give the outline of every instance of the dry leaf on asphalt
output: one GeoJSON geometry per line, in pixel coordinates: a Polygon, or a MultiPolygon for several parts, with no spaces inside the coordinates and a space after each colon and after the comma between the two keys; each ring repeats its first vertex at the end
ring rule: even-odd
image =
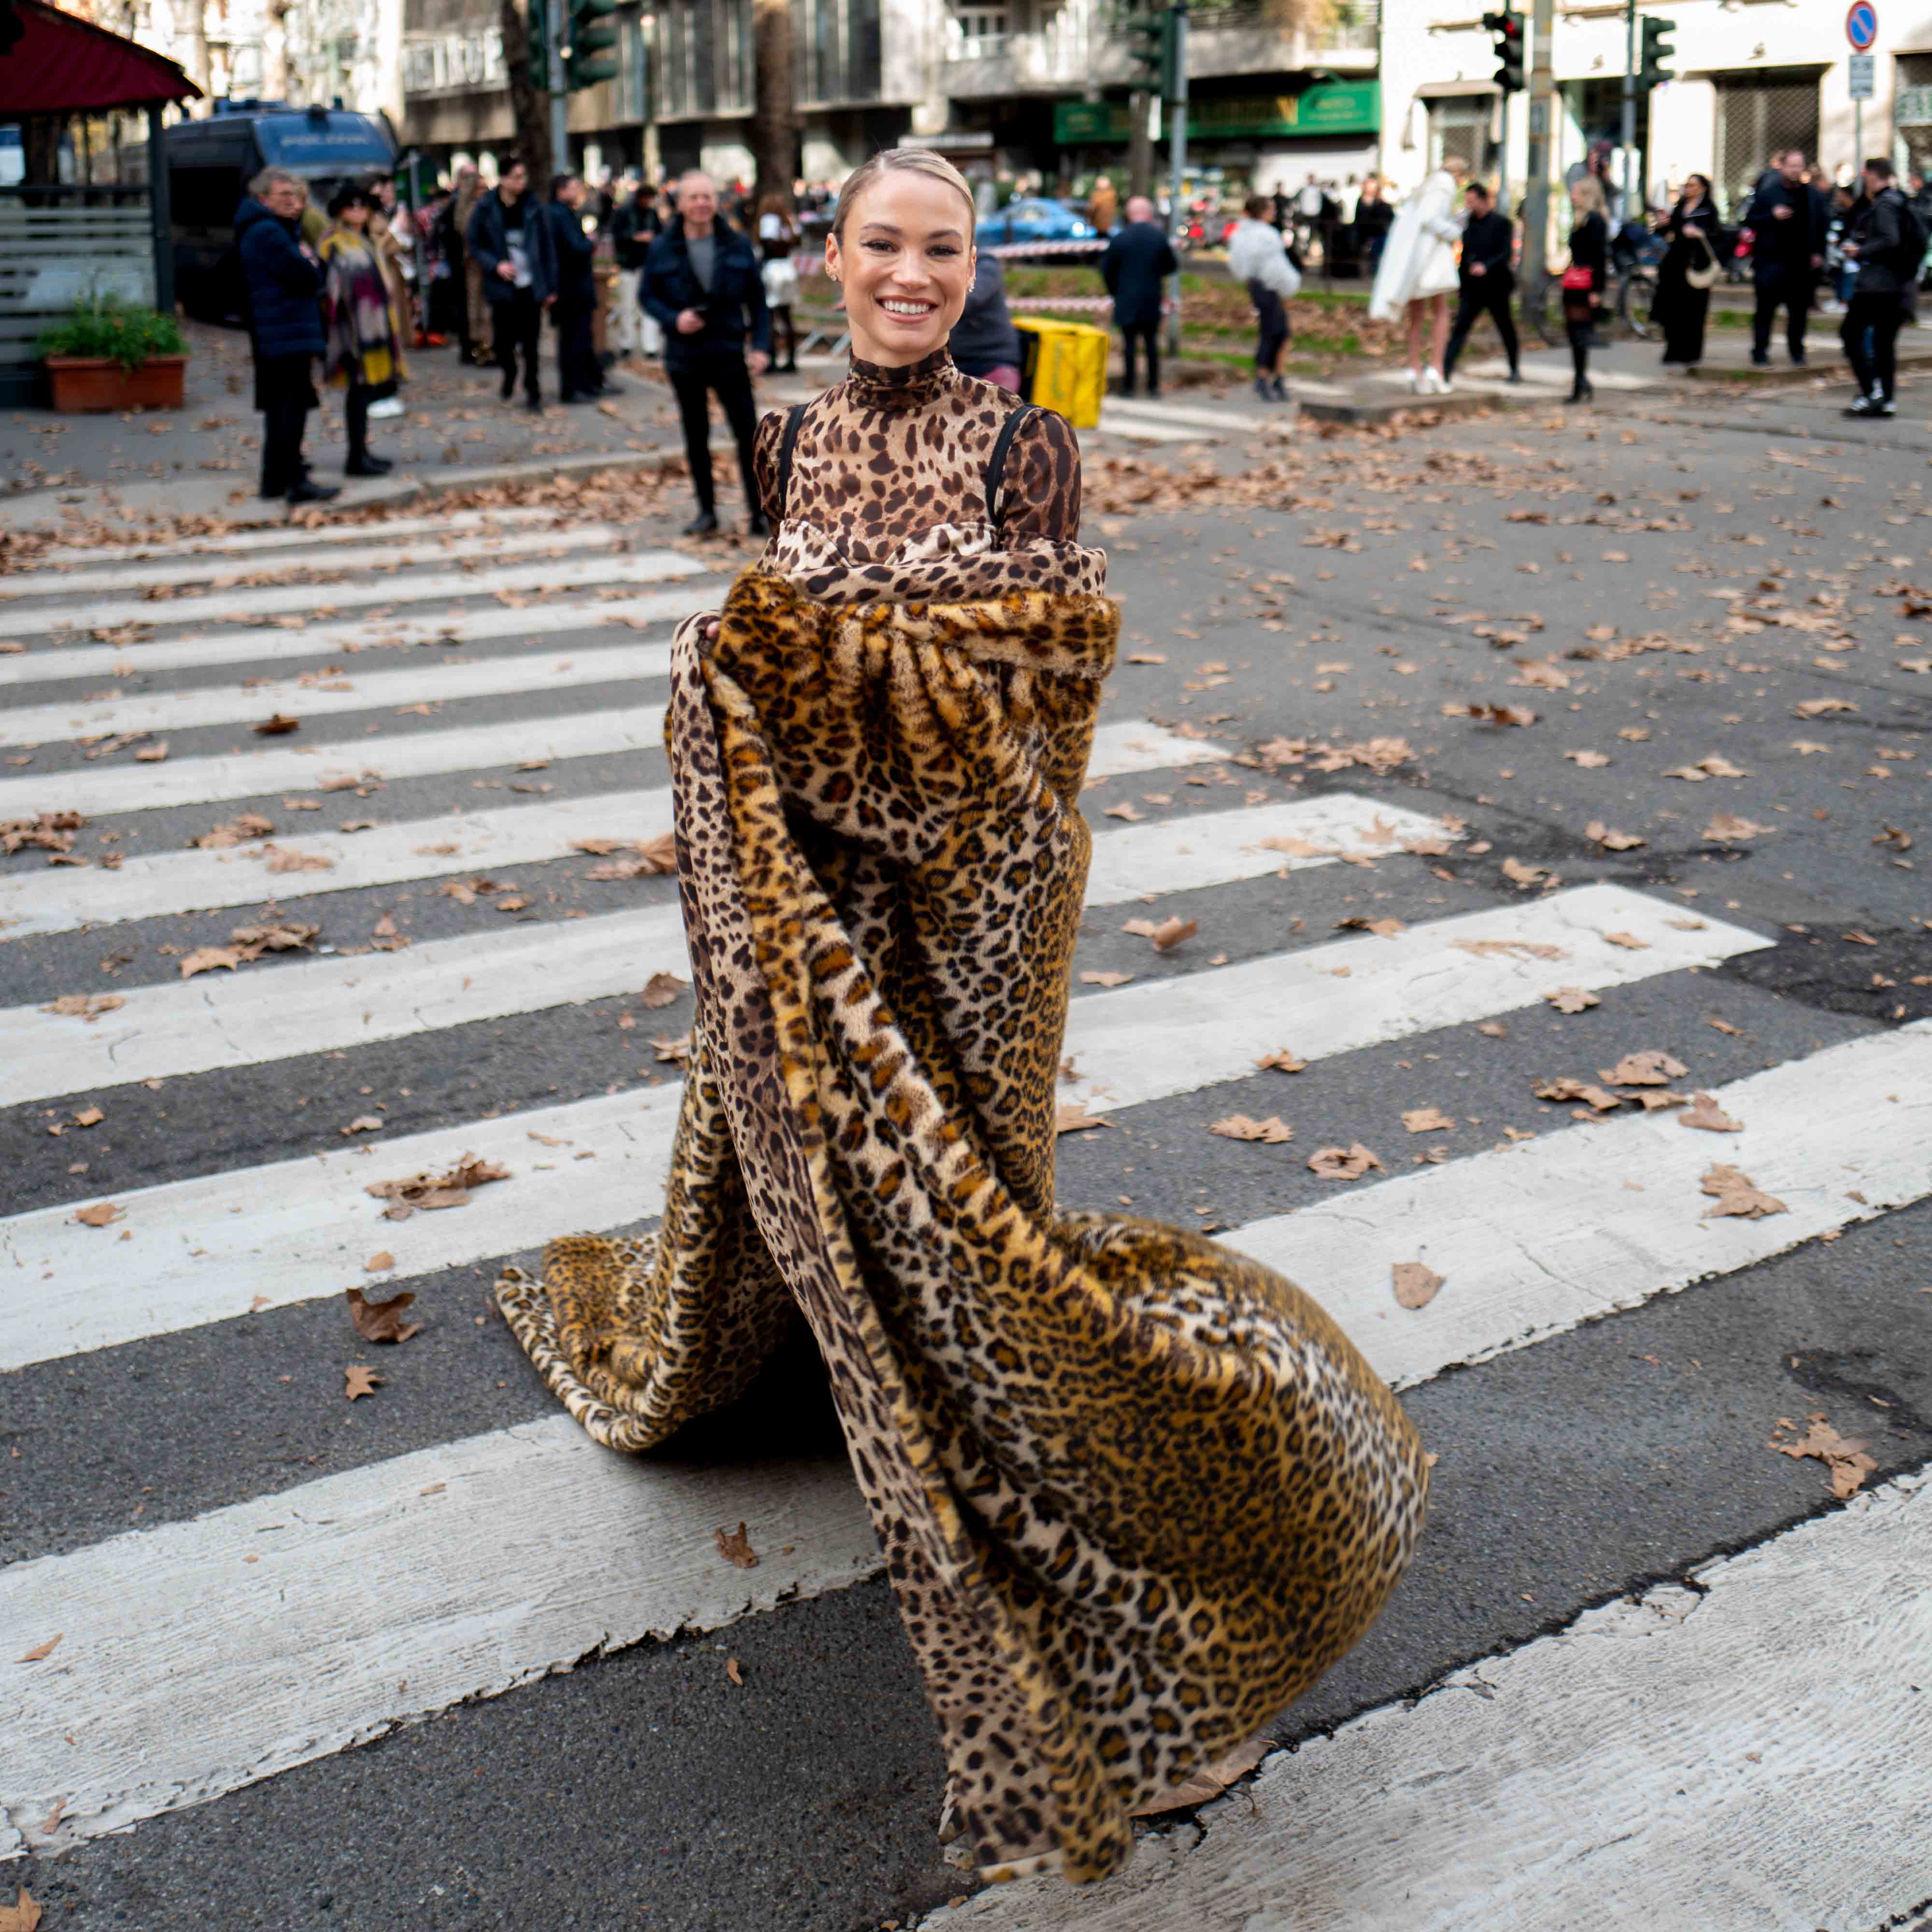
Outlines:
{"type": "Polygon", "coordinates": [[[382,1131],[386,1124],[379,1115],[364,1114],[358,1116],[338,1131],[345,1137],[362,1132],[382,1131]]]}
{"type": "Polygon", "coordinates": [[[124,1217],[126,1210],[110,1202],[102,1202],[76,1210],[74,1219],[79,1222],[93,1227],[105,1227],[124,1217]]]}
{"type": "Polygon", "coordinates": [[[91,1106],[73,1114],[73,1124],[84,1129],[99,1124],[105,1118],[104,1112],[98,1106],[91,1106]]]}
{"type": "Polygon", "coordinates": [[[1808,1418],[1807,1433],[1792,1441],[1780,1441],[1780,1433],[1797,1427],[1789,1418],[1780,1418],[1767,1446],[1794,1459],[1814,1458],[1825,1464],[1831,1473],[1833,1496],[1842,1500],[1856,1493],[1878,1466],[1862,1440],[1843,1438],[1829,1424],[1822,1412],[1813,1412],[1808,1418]]]}
{"type": "Polygon", "coordinates": [[[692,1035],[688,1032],[679,1036],[654,1036],[652,1041],[657,1061],[684,1066],[688,1064],[692,1035]]]}
{"type": "Polygon", "coordinates": [[[1386,1172],[1384,1165],[1372,1151],[1359,1142],[1345,1148],[1336,1145],[1322,1148],[1309,1158],[1306,1166],[1319,1178],[1351,1180],[1360,1177],[1371,1168],[1386,1172]]]}
{"type": "Polygon", "coordinates": [[[1401,1118],[1404,1127],[1409,1133],[1453,1132],[1458,1124],[1434,1105],[1403,1112],[1401,1118]]]}
{"type": "Polygon", "coordinates": [[[135,750],[134,757],[138,762],[164,762],[169,755],[169,741],[164,740],[135,750]]]}
{"type": "Polygon", "coordinates": [[[1724,1112],[1710,1093],[1700,1090],[1694,1094],[1692,1106],[1678,1118],[1680,1126],[1720,1132],[1742,1132],[1743,1124],[1724,1112]]]}
{"type": "Polygon", "coordinates": [[[112,994],[71,994],[61,996],[39,1010],[45,1012],[64,1016],[79,1017],[90,1023],[108,1012],[115,1011],[126,1004],[124,996],[112,994]]]}
{"type": "Polygon", "coordinates": [[[1505,857],[1502,862],[1501,868],[1504,876],[1520,887],[1527,887],[1546,880],[1554,885],[1557,881],[1548,868],[1521,861],[1514,857],[1505,857]]]}
{"type": "Polygon", "coordinates": [[[748,1569],[756,1566],[760,1560],[748,1542],[746,1523],[741,1521],[735,1532],[729,1532],[720,1526],[713,1532],[718,1554],[733,1565],[748,1569]]]}
{"type": "Polygon", "coordinates": [[[242,963],[243,955],[238,948],[209,946],[196,948],[181,959],[178,964],[179,976],[184,979],[205,971],[220,968],[233,970],[242,963]]]}
{"type": "Polygon", "coordinates": [[[1358,930],[1387,938],[1395,938],[1407,929],[1405,922],[1392,916],[1371,918],[1366,915],[1358,914],[1348,916],[1334,922],[1334,930],[1358,930]]]}
{"type": "Polygon", "coordinates": [[[1759,824],[1735,814],[1720,813],[1714,814],[1701,835],[1703,842],[1726,843],[1748,841],[1757,836],[1774,832],[1778,828],[1759,824]]]}
{"type": "Polygon", "coordinates": [[[188,842],[191,848],[205,850],[225,849],[250,840],[269,836],[276,829],[273,821],[258,814],[244,813],[230,820],[218,823],[208,831],[188,842]]]}
{"type": "Polygon", "coordinates": [[[1478,1023],[1476,1029],[1479,1033],[1492,1038],[1503,1039],[1508,1037],[1508,1030],[1506,1024],[1501,1021],[1492,1019],[1478,1023]]]}
{"type": "Polygon", "coordinates": [[[383,1378],[376,1376],[364,1364],[350,1364],[345,1370],[344,1395],[346,1400],[352,1401],[373,1394],[382,1384],[383,1378]]]}
{"type": "Polygon", "coordinates": [[[740,1661],[736,1657],[727,1657],[724,1668],[728,1679],[736,1687],[742,1688],[744,1680],[740,1661]]]}
{"type": "Polygon", "coordinates": [[[1082,983],[1112,988],[1126,983],[1133,977],[1132,974],[1111,970],[1086,970],[1081,972],[1079,978],[1082,983]]]}
{"type": "Polygon", "coordinates": [[[1090,1114],[1082,1102],[1061,1102],[1056,1109],[1055,1132],[1058,1135],[1093,1128],[1112,1127],[1112,1123],[1106,1118],[1090,1114]]]}
{"type": "Polygon", "coordinates": [[[1555,1102],[1582,1100],[1598,1113],[1614,1110],[1622,1104],[1621,1097],[1600,1088],[1569,1076],[1538,1082],[1532,1088],[1536,1097],[1555,1102]]]}
{"type": "Polygon", "coordinates": [[[1688,1070],[1686,1066],[1663,1050],[1648,1049],[1624,1054],[1612,1069],[1599,1070],[1600,1078],[1610,1085],[1660,1086],[1667,1084],[1670,1078],[1683,1076],[1688,1070]]]}
{"type": "Polygon", "coordinates": [[[1802,701],[1794,707],[1794,715],[1802,718],[1810,718],[1832,713],[1854,712],[1858,709],[1854,703],[1840,698],[1820,698],[1802,701]]]}
{"type": "Polygon", "coordinates": [[[300,722],[296,717],[275,712],[266,720],[255,724],[252,728],[256,734],[261,735],[283,735],[299,730],[300,722]]]}
{"type": "Polygon", "coordinates": [[[1607,932],[1604,936],[1607,943],[1630,950],[1649,950],[1650,943],[1628,932],[1607,932]]]}
{"type": "Polygon", "coordinates": [[[16,1903],[10,1906],[0,1906],[0,1932],[36,1932],[42,1921],[43,1909],[23,1886],[19,1890],[16,1903]]]}
{"type": "Polygon", "coordinates": [[[1132,1816],[1154,1816],[1205,1804],[1219,1797],[1242,1777],[1259,1764],[1273,1746],[1270,1739],[1259,1736],[1191,1773],[1184,1781],[1136,1808],[1132,1816]]]}
{"type": "Polygon", "coordinates": [[[365,1272],[379,1272],[392,1270],[395,1265],[394,1256],[389,1250],[382,1250],[370,1257],[364,1264],[365,1272]]]}
{"type": "Polygon", "coordinates": [[[1586,989],[1574,986],[1564,986],[1546,993],[1542,997],[1556,1010],[1564,1014],[1574,1014],[1600,1005],[1599,996],[1586,989]]]}
{"type": "MultiPolygon", "coordinates": [[[[382,1302],[368,1302],[359,1288],[352,1288],[346,1292],[350,1314],[356,1331],[364,1340],[378,1343],[400,1343],[421,1330],[422,1324],[404,1321],[404,1315],[416,1297],[407,1291],[382,1302]]],[[[386,1256],[377,1258],[388,1265],[393,1265],[392,1259],[386,1256]]]]}
{"type": "Polygon", "coordinates": [[[1419,1262],[1394,1263],[1392,1268],[1392,1286],[1398,1304],[1406,1310],[1418,1310],[1426,1305],[1433,1299],[1446,1279],[1419,1262]]]}
{"type": "Polygon", "coordinates": [[[1500,727],[1526,728],[1537,722],[1538,714],[1528,706],[1487,701],[1470,704],[1451,701],[1445,702],[1442,708],[1443,716],[1470,717],[1478,721],[1500,727]]]}
{"type": "Polygon", "coordinates": [[[417,1209],[430,1210],[460,1207],[468,1203],[473,1187],[509,1178],[508,1169],[466,1153],[451,1169],[438,1175],[425,1172],[404,1179],[380,1181],[367,1184],[364,1191],[371,1196],[389,1202],[382,1217],[394,1220],[406,1220],[417,1209]]]}
{"type": "Polygon", "coordinates": [[[304,853],[279,847],[272,843],[260,847],[259,855],[264,858],[268,872],[281,874],[316,872],[334,868],[334,858],[320,853],[304,853]]]}
{"type": "Polygon", "coordinates": [[[1126,933],[1149,939],[1156,952],[1166,952],[1198,932],[1198,922],[1192,920],[1184,920],[1175,916],[1158,922],[1139,917],[1124,922],[1121,929],[1126,933]]]}
{"type": "Polygon", "coordinates": [[[1646,846],[1647,841],[1642,837],[1610,828],[1603,820],[1591,820],[1586,828],[1586,836],[1604,849],[1612,850],[1627,850],[1646,846]]]}
{"type": "Polygon", "coordinates": [[[1562,754],[1564,757],[1572,760],[1581,769],[1597,769],[1609,765],[1611,761],[1607,754],[1594,750],[1580,749],[1567,751],[1562,754]]]}
{"type": "Polygon", "coordinates": [[[1234,1114],[1210,1124],[1208,1131],[1220,1136],[1243,1141],[1276,1144],[1285,1143],[1292,1139],[1292,1129],[1277,1115],[1261,1121],[1244,1114],[1234,1114]]]}
{"type": "Polygon", "coordinates": [[[1734,1167],[1720,1163],[1714,1165],[1700,1180],[1700,1191],[1716,1199],[1717,1204],[1706,1211],[1704,1218],[1733,1216],[1755,1220],[1790,1211],[1784,1202],[1759,1190],[1749,1178],[1734,1167]]]}
{"type": "Polygon", "coordinates": [[[1128,821],[1138,821],[1144,816],[1130,801],[1124,801],[1106,808],[1104,815],[1128,821]]]}
{"type": "Polygon", "coordinates": [[[1451,941],[1452,946],[1480,957],[1499,956],[1554,961],[1567,956],[1564,949],[1551,943],[1521,940],[1465,938],[1451,941]]]}
{"type": "Polygon", "coordinates": [[[50,1655],[63,1640],[64,1632],[57,1632],[52,1637],[28,1649],[16,1659],[17,1662],[23,1664],[43,1660],[50,1655]]]}
{"type": "Polygon", "coordinates": [[[1286,1073],[1295,1073],[1304,1070],[1306,1064],[1298,1058],[1291,1050],[1283,1048],[1276,1050],[1258,1058],[1255,1064],[1258,1069],[1282,1071],[1286,1073]]]}
{"type": "Polygon", "coordinates": [[[662,971],[653,974],[646,982],[640,995],[643,1004],[649,1009],[660,1009],[674,1003],[688,984],[673,974],[662,971]]]}

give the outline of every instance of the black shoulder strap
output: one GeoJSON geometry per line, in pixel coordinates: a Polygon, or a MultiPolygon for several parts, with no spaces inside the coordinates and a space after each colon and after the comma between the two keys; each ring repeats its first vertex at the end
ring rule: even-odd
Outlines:
{"type": "Polygon", "coordinates": [[[785,514],[788,495],[788,486],[794,447],[808,405],[799,403],[788,411],[778,454],[776,472],[775,509],[781,520],[785,514]]]}
{"type": "Polygon", "coordinates": [[[1003,483],[1004,467],[1011,443],[1020,428],[1040,411],[1034,406],[1028,405],[1013,410],[1001,427],[986,466],[985,485],[988,517],[997,534],[1001,530],[1004,519],[1003,483]]]}

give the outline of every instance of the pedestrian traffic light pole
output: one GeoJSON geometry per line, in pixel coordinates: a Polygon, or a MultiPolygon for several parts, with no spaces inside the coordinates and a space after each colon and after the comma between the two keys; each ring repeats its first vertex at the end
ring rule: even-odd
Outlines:
{"type": "MultiPolygon", "coordinates": [[[[554,171],[568,167],[568,98],[562,55],[562,16],[566,0],[544,0],[542,22],[548,90],[552,166],[554,171]]],[[[532,184],[539,194],[548,194],[548,182],[532,184]]]]}
{"type": "Polygon", "coordinates": [[[1550,164],[1550,139],[1554,82],[1552,56],[1555,0],[1534,0],[1522,250],[1523,289],[1540,314],[1546,270],[1550,164]]]}
{"type": "Polygon", "coordinates": [[[1510,102],[1511,95],[1524,86],[1524,46],[1523,16],[1508,7],[1501,10],[1484,14],[1481,24],[1491,33],[1497,65],[1494,79],[1500,95],[1498,166],[1496,203],[1507,218],[1510,214],[1508,191],[1508,159],[1510,102]]]}
{"type": "Polygon", "coordinates": [[[1184,257],[1187,224],[1183,200],[1186,164],[1189,91],[1187,67],[1188,0],[1178,0],[1169,10],[1167,112],[1170,117],[1170,217],[1179,221],[1180,246],[1175,250],[1178,266],[1172,278],[1167,338],[1169,355],[1178,358],[1180,349],[1181,313],[1181,272],[1178,261],[1184,257]]]}
{"type": "Polygon", "coordinates": [[[1638,20],[1636,0],[1626,0],[1626,58],[1622,82],[1620,140],[1622,150],[1621,221],[1632,219],[1631,175],[1634,162],[1635,146],[1638,20]]]}

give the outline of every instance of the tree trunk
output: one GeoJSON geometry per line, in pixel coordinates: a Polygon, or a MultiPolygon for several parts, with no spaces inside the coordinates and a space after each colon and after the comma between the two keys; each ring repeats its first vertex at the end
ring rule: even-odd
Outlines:
{"type": "Polygon", "coordinates": [[[65,119],[63,115],[45,114],[25,116],[22,124],[26,184],[31,185],[52,185],[59,183],[58,150],[65,119]]]}
{"type": "MultiPolygon", "coordinates": [[[[549,94],[534,86],[531,70],[532,46],[524,14],[514,0],[500,0],[500,20],[503,44],[503,58],[508,82],[515,126],[515,146],[529,170],[531,192],[540,197],[547,194],[554,167],[549,126],[549,94]]],[[[564,4],[566,0],[548,0],[550,5],[564,4]]]]}
{"type": "Polygon", "coordinates": [[[292,0],[268,0],[264,10],[262,38],[262,95],[272,101],[287,100],[290,82],[287,20],[292,0]]]}
{"type": "Polygon", "coordinates": [[[766,194],[776,194],[787,211],[793,208],[793,188],[797,158],[797,122],[794,101],[792,23],[788,0],[753,0],[755,57],[755,98],[752,142],[754,166],[754,206],[760,205],[766,194]]]}

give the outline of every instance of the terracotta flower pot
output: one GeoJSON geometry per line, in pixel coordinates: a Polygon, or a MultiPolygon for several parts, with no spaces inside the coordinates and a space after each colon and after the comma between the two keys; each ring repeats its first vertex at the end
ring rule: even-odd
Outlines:
{"type": "Polygon", "coordinates": [[[178,409],[184,405],[186,355],[154,356],[128,371],[110,358],[56,356],[44,358],[52,382],[54,410],[59,413],[103,412],[138,408],[146,410],[178,409]]]}

